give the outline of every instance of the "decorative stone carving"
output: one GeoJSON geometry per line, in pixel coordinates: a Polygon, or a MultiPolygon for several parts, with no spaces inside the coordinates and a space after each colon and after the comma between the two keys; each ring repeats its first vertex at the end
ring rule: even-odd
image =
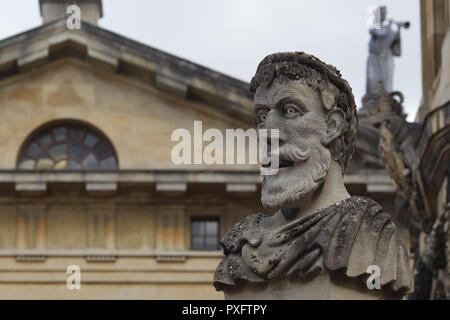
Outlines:
{"type": "MultiPolygon", "coordinates": [[[[420,123],[408,123],[402,107],[403,95],[399,92],[387,92],[379,81],[376,92],[363,96],[363,107],[359,114],[361,122],[371,126],[378,131],[378,148],[386,170],[396,188],[395,210],[394,214],[397,220],[408,229],[412,239],[411,250],[414,256],[414,272],[415,291],[407,298],[412,299],[433,299],[437,297],[444,298],[448,297],[446,290],[438,287],[436,283],[448,283],[448,277],[445,272],[446,264],[446,244],[447,238],[444,227],[448,219],[448,208],[444,209],[443,213],[432,221],[433,214],[429,204],[425,203],[430,192],[426,187],[419,167],[420,153],[417,147],[421,139],[421,134],[428,132],[420,123]],[[422,249],[420,243],[421,234],[424,239],[422,249]]],[[[440,158],[434,155],[433,159],[440,158]]],[[[427,176],[432,175],[428,171],[427,176]]]]}
{"type": "Polygon", "coordinates": [[[397,298],[413,289],[412,274],[407,250],[395,225],[388,214],[374,200],[363,197],[350,197],[344,185],[342,175],[355,147],[357,127],[356,107],[351,89],[338,70],[313,56],[300,52],[290,53],[278,53],[267,56],[259,65],[256,74],[251,83],[251,89],[254,93],[254,108],[258,129],[279,129],[279,150],[270,150],[271,141],[267,142],[269,153],[279,153],[280,170],[273,176],[264,176],[261,200],[264,207],[278,210],[274,215],[256,214],[250,215],[227,232],[221,242],[225,256],[215,272],[214,281],[215,289],[224,291],[227,299],[269,299],[277,297],[288,299],[332,299],[337,297],[340,289],[344,290],[346,298],[365,298],[369,297],[397,298]],[[381,290],[376,293],[369,290],[364,281],[368,277],[367,268],[376,264],[381,270],[381,290]]]}
{"type": "Polygon", "coordinates": [[[347,276],[354,277],[366,275],[368,265],[378,265],[382,270],[381,286],[391,283],[394,290],[408,289],[411,284],[409,264],[406,259],[408,254],[389,215],[372,199],[363,197],[350,197],[304,218],[300,218],[286,225],[280,225],[277,215],[273,216],[261,214],[251,215],[233,227],[225,236],[222,242],[226,256],[216,270],[216,288],[221,289],[225,285],[234,286],[245,280],[259,282],[276,278],[284,274],[292,278],[305,278],[318,270],[322,272],[344,269],[347,276]]]}
{"type": "Polygon", "coordinates": [[[27,255],[17,255],[16,257],[16,261],[21,262],[42,262],[46,261],[47,257],[46,255],[42,255],[36,254],[37,255],[29,254],[27,255]]]}
{"type": "Polygon", "coordinates": [[[91,262],[112,262],[116,261],[116,256],[112,255],[89,255],[85,256],[86,261],[91,262]]]}
{"type": "Polygon", "coordinates": [[[384,88],[381,82],[378,82],[377,91],[371,94],[365,95],[362,100],[364,106],[358,115],[362,123],[367,123],[377,129],[379,138],[378,147],[381,157],[384,160],[385,168],[397,190],[396,213],[398,220],[405,224],[411,234],[417,236],[422,228],[420,221],[425,215],[424,203],[421,199],[417,176],[418,168],[418,159],[415,148],[416,143],[421,130],[421,126],[417,124],[407,122],[402,105],[404,98],[402,93],[398,92],[387,92],[384,88]]]}

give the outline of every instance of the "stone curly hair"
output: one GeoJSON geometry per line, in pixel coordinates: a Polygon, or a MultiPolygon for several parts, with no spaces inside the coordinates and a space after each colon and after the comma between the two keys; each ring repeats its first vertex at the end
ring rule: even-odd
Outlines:
{"type": "Polygon", "coordinates": [[[264,87],[269,87],[276,78],[284,78],[287,80],[301,80],[321,94],[322,100],[326,99],[324,106],[329,112],[340,110],[344,114],[347,125],[340,137],[332,142],[329,147],[334,160],[338,161],[341,167],[343,175],[346,166],[352,155],[356,144],[356,138],[358,122],[356,106],[351,88],[346,80],[343,79],[339,70],[333,66],[325,63],[319,59],[303,52],[282,52],[269,55],[262,60],[259,64],[255,75],[252,79],[250,85],[250,91],[254,93],[259,86],[264,87]],[[325,94],[325,91],[332,93],[330,98],[323,98],[331,94],[325,94]]]}

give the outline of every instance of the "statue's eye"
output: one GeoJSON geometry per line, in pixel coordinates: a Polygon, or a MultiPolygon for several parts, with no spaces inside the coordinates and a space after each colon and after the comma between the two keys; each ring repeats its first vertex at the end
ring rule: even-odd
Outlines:
{"type": "Polygon", "coordinates": [[[267,117],[267,111],[263,110],[262,110],[258,112],[257,119],[258,123],[264,123],[267,117]]]}
{"type": "Polygon", "coordinates": [[[296,105],[289,103],[284,106],[284,112],[285,116],[294,116],[302,114],[300,110],[296,105]]]}

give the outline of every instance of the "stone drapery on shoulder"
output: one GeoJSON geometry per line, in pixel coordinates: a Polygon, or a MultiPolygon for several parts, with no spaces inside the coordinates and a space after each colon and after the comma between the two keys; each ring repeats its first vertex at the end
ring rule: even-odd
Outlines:
{"type": "Polygon", "coordinates": [[[407,250],[397,228],[392,221],[389,214],[383,211],[382,207],[373,200],[365,197],[350,197],[309,216],[298,219],[282,226],[277,226],[271,215],[253,214],[236,224],[225,235],[221,242],[225,256],[219,265],[214,276],[214,285],[218,291],[227,286],[239,286],[243,281],[261,282],[286,276],[293,279],[307,276],[318,270],[322,272],[341,270],[349,277],[358,277],[367,274],[368,265],[379,265],[381,272],[381,286],[389,285],[394,292],[408,293],[413,290],[412,274],[407,250]]]}

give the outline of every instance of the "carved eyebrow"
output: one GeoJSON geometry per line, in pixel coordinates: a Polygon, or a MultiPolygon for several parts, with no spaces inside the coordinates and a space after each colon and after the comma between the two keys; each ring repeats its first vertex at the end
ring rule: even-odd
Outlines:
{"type": "Polygon", "coordinates": [[[254,111],[257,112],[261,110],[262,109],[270,109],[270,107],[266,105],[262,104],[254,104],[254,111]]]}
{"type": "Polygon", "coordinates": [[[276,108],[279,108],[288,103],[292,103],[299,107],[301,110],[301,111],[305,113],[309,111],[308,109],[302,101],[296,98],[292,97],[287,97],[283,98],[276,103],[276,108]]]}

